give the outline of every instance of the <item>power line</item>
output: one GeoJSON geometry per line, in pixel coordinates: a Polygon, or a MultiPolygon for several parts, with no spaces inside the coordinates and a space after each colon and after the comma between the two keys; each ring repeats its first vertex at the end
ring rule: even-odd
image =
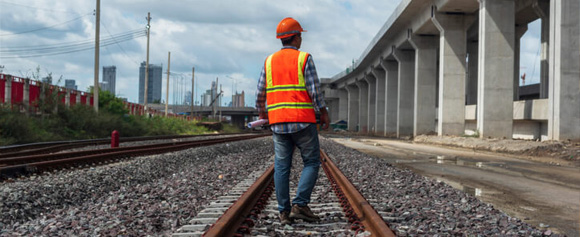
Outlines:
{"type": "MultiPolygon", "coordinates": [[[[115,40],[115,42],[119,48],[120,48],[127,58],[128,58],[136,64],[140,64],[139,63],[129,56],[121,45],[115,40]]],[[[113,37],[108,30],[102,21],[101,20],[101,25],[103,25],[103,29],[104,27],[106,31],[109,36],[109,37],[113,38],[113,37]]]]}
{"type": "MultiPolygon", "coordinates": [[[[43,50],[56,49],[65,47],[69,47],[80,46],[88,44],[94,44],[95,40],[93,39],[88,39],[86,40],[76,41],[70,42],[66,42],[48,45],[25,46],[18,46],[14,47],[0,48],[0,52],[11,52],[28,51],[43,50]]],[[[102,40],[109,40],[112,38],[121,38],[141,32],[142,33],[146,33],[141,29],[137,29],[139,30],[134,30],[114,35],[109,38],[105,38],[102,40]]]]}
{"type": "Polygon", "coordinates": [[[76,18],[60,23],[56,24],[46,27],[36,29],[32,30],[25,31],[13,33],[5,34],[0,35],[0,37],[7,36],[22,34],[34,32],[48,29],[53,28],[57,26],[63,25],[80,19],[88,15],[90,15],[93,13],[87,13],[89,14],[82,15],[76,18]]]}
{"type": "MultiPolygon", "coordinates": [[[[96,47],[93,45],[84,44],[86,45],[81,45],[70,47],[63,47],[57,48],[51,51],[49,50],[43,50],[46,52],[25,52],[19,55],[6,55],[4,54],[0,55],[0,58],[20,58],[39,57],[56,55],[63,54],[71,53],[88,50],[94,49],[96,47]]],[[[101,41],[99,45],[102,47],[114,44],[118,42],[128,41],[133,39],[146,36],[143,32],[142,34],[135,34],[122,37],[112,38],[105,40],[101,41]]]]}
{"type": "MultiPolygon", "coordinates": [[[[20,52],[20,56],[36,54],[40,55],[41,54],[52,54],[62,52],[75,52],[79,50],[90,49],[94,48],[94,45],[86,44],[82,45],[78,45],[67,47],[61,47],[49,49],[37,50],[30,50],[24,51],[20,50],[15,52],[11,51],[6,52],[18,54],[20,52]]],[[[135,35],[130,35],[119,38],[116,38],[120,41],[127,41],[136,38],[145,36],[142,34],[133,34],[135,35]]],[[[116,43],[112,39],[108,39],[102,41],[99,45],[105,46],[116,43]]],[[[10,58],[11,56],[2,55],[1,58],[10,58]]],[[[18,55],[14,55],[11,57],[18,57],[18,55]]]]}
{"type": "Polygon", "coordinates": [[[44,11],[55,12],[59,12],[72,13],[79,14],[75,12],[61,10],[45,8],[34,7],[21,4],[9,2],[4,1],[0,1],[0,3],[2,3],[16,6],[28,8],[44,11]]]}

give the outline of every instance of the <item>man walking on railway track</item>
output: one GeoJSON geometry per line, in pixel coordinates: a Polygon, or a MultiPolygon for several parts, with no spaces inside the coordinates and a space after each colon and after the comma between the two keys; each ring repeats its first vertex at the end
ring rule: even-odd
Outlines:
{"type": "Polygon", "coordinates": [[[275,153],[275,170],[274,177],[276,194],[281,225],[290,224],[295,219],[302,219],[309,222],[318,221],[319,217],[312,213],[308,206],[318,175],[320,164],[320,155],[318,135],[316,124],[315,110],[320,111],[320,121],[323,130],[329,127],[329,120],[324,99],[319,87],[320,82],[311,55],[298,50],[302,42],[301,33],[305,31],[297,21],[291,18],[285,18],[277,26],[277,38],[282,40],[283,49],[267,57],[259,79],[256,100],[256,107],[260,115],[260,119],[269,119],[273,133],[275,153]],[[290,205],[289,182],[293,151],[296,146],[300,151],[304,167],[301,174],[296,196],[290,205]]]}

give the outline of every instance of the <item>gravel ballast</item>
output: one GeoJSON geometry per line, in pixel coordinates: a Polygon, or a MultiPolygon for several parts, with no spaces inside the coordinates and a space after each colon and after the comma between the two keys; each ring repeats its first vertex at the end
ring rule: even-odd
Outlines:
{"type": "Polygon", "coordinates": [[[378,211],[391,212],[390,216],[396,217],[389,224],[398,236],[414,236],[419,235],[436,236],[458,235],[465,236],[487,236],[491,235],[512,236],[539,236],[552,234],[550,230],[539,230],[516,218],[511,217],[504,213],[468,194],[453,188],[445,183],[420,176],[409,170],[397,168],[389,164],[384,160],[370,156],[323,138],[320,144],[336,163],[341,170],[359,190],[365,198],[383,200],[384,205],[374,207],[378,211]]]}
{"type": "Polygon", "coordinates": [[[266,162],[273,152],[271,137],[245,141],[192,149],[166,154],[143,157],[109,165],[70,171],[59,171],[3,184],[0,190],[0,235],[5,236],[21,235],[102,236],[125,235],[129,236],[162,235],[170,233],[196,215],[199,210],[211,200],[222,194],[250,173],[256,164],[266,162]],[[221,173],[222,179],[218,178],[221,173]]]}
{"type": "MultiPolygon", "coordinates": [[[[269,161],[274,152],[271,137],[191,149],[165,154],[137,158],[97,167],[54,172],[3,183],[0,189],[0,236],[117,236],[169,235],[192,218],[213,200],[225,193],[261,165],[269,161]]],[[[398,236],[447,236],[451,235],[472,236],[498,235],[503,236],[539,236],[552,234],[550,230],[540,230],[506,214],[472,196],[443,183],[417,175],[410,171],[394,167],[385,161],[345,147],[325,138],[321,138],[321,146],[331,157],[342,171],[367,199],[377,200],[381,205],[374,206],[379,212],[387,212],[393,217],[389,224],[398,236]]]]}

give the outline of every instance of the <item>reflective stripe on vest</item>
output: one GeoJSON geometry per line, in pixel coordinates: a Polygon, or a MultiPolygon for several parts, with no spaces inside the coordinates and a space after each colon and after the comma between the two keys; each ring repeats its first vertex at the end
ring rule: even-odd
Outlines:
{"type": "Polygon", "coordinates": [[[284,103],[280,103],[269,105],[268,108],[268,112],[276,110],[285,108],[296,109],[313,109],[312,103],[306,102],[282,102],[284,103]]]}

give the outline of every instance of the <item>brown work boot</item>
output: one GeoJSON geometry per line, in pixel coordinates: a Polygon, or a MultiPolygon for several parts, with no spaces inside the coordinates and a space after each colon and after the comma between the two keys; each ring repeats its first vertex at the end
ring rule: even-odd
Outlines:
{"type": "Polygon", "coordinates": [[[289,217],[292,219],[301,219],[306,221],[311,222],[319,221],[321,219],[319,217],[312,213],[312,212],[308,206],[300,206],[296,204],[292,207],[289,217]]]}
{"type": "Polygon", "coordinates": [[[279,214],[281,225],[288,225],[292,223],[292,221],[289,217],[289,213],[288,211],[284,211],[279,214]]]}

